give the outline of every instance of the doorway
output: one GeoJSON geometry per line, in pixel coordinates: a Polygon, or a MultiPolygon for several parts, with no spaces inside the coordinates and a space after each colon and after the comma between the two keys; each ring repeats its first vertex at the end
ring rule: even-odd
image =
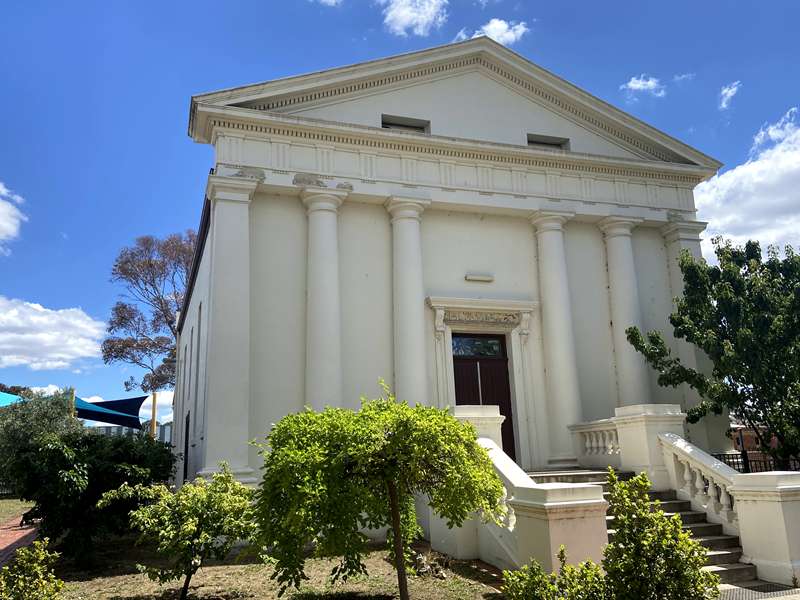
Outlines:
{"type": "Polygon", "coordinates": [[[452,347],[456,405],[495,405],[499,407],[499,413],[505,417],[501,431],[504,452],[516,461],[514,432],[506,339],[505,335],[452,333],[452,347]]]}

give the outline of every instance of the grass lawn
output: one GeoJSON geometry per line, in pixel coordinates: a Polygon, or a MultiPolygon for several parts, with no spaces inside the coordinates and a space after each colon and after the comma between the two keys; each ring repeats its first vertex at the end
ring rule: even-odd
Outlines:
{"type": "MultiPolygon", "coordinates": [[[[145,549],[132,546],[132,542],[117,543],[101,549],[99,560],[105,565],[99,572],[75,570],[64,563],[56,573],[66,581],[65,600],[99,599],[116,600],[177,600],[182,580],[161,587],[136,571],[135,564],[148,559],[145,549]]],[[[331,584],[326,580],[334,563],[326,560],[314,559],[307,562],[306,573],[310,578],[300,590],[287,592],[282,598],[294,600],[389,600],[396,597],[396,573],[386,559],[386,550],[374,549],[366,558],[369,575],[343,583],[331,584]]],[[[192,578],[189,598],[205,600],[262,599],[277,598],[278,585],[269,579],[272,568],[254,562],[234,560],[225,564],[215,564],[204,568],[192,578]]],[[[503,600],[496,588],[500,581],[499,574],[474,561],[452,561],[443,579],[431,577],[410,577],[409,584],[411,598],[415,600],[503,600]]]]}
{"type": "Polygon", "coordinates": [[[0,525],[15,517],[19,517],[31,507],[32,505],[14,498],[0,498],[0,525]]]}

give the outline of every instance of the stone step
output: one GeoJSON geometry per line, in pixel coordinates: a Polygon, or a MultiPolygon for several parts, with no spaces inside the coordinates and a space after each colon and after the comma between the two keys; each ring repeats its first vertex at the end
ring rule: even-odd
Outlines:
{"type": "MultiPolygon", "coordinates": [[[[607,472],[603,470],[568,469],[566,470],[549,470],[530,472],[527,474],[537,483],[553,483],[557,482],[572,483],[589,483],[601,485],[606,484],[607,478],[607,472]]],[[[634,474],[630,472],[618,473],[618,477],[622,480],[629,480],[634,474]]]]}
{"type": "Polygon", "coordinates": [[[715,550],[720,549],[728,549],[737,548],[741,545],[738,536],[726,535],[722,535],[713,535],[695,536],[694,539],[707,549],[715,550]]]}
{"type": "Polygon", "coordinates": [[[756,568],[754,565],[742,563],[731,563],[729,564],[708,565],[702,570],[713,573],[720,577],[720,582],[724,584],[728,584],[736,582],[748,581],[756,579],[756,568]]]}
{"type": "Polygon", "coordinates": [[[723,534],[722,525],[713,523],[703,522],[698,523],[683,524],[683,529],[689,531],[693,537],[714,536],[723,534]]]}
{"type": "MultiPolygon", "coordinates": [[[[665,515],[668,517],[672,517],[676,514],[680,516],[683,523],[688,524],[702,523],[706,521],[706,515],[704,512],[687,510],[688,511],[670,512],[665,511],[665,515]]],[[[613,515],[607,515],[606,519],[609,524],[614,521],[616,517],[613,515]]]]}
{"type": "Polygon", "coordinates": [[[691,502],[684,500],[664,500],[659,502],[659,508],[666,513],[682,513],[691,511],[691,502]]]}
{"type": "Polygon", "coordinates": [[[714,549],[707,549],[707,564],[710,565],[729,564],[738,563],[742,555],[742,547],[732,547],[734,548],[714,549]]]}

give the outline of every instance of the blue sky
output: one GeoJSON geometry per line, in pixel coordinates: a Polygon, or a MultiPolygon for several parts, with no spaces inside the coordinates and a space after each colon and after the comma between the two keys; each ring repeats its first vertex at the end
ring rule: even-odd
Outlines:
{"type": "Polygon", "coordinates": [[[242,2],[47,2],[29,0],[4,2],[0,57],[0,382],[33,386],[76,385],[79,396],[125,397],[122,382],[131,372],[120,366],[104,366],[98,352],[105,319],[121,290],[109,282],[110,267],[119,248],[143,234],[161,235],[198,226],[205,179],[212,157],[209,147],[193,144],[186,135],[188,103],[192,94],[367,60],[441,44],[483,32],[544,67],[725,163],[722,174],[696,191],[701,217],[711,222],[709,230],[741,240],[751,236],[769,242],[789,242],[800,230],[800,119],[793,107],[800,105],[800,47],[797,42],[800,3],[789,1],[558,2],[503,0],[313,0],[242,2]]]}

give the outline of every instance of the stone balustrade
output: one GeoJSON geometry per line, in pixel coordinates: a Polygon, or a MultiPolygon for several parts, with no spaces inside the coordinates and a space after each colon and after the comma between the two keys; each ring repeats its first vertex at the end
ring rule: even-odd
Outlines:
{"type": "Polygon", "coordinates": [[[616,424],[610,419],[601,419],[593,421],[572,425],[568,428],[572,432],[574,450],[579,464],[584,467],[595,468],[605,468],[610,466],[616,469],[620,469],[620,447],[616,424]]]}
{"type": "Polygon", "coordinates": [[[738,472],[728,466],[674,433],[660,433],[659,438],[664,456],[664,461],[670,476],[671,486],[682,499],[690,501],[693,509],[705,512],[709,521],[722,524],[724,532],[730,535],[739,535],[738,518],[733,497],[729,491],[738,472]]]}

